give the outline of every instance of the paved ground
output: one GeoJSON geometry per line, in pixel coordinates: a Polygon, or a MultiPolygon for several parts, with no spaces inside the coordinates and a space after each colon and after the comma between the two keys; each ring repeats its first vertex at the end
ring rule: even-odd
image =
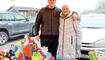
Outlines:
{"type": "Polygon", "coordinates": [[[23,40],[24,37],[22,36],[20,37],[16,37],[18,38],[11,39],[5,44],[0,46],[0,49],[2,49],[2,48],[6,50],[8,50],[10,45],[13,44],[17,44],[15,43],[21,40],[23,40]]]}

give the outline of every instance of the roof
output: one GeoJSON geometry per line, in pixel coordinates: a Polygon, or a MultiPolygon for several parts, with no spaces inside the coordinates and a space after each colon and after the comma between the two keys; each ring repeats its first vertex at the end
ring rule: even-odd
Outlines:
{"type": "MultiPolygon", "coordinates": [[[[17,13],[5,11],[0,11],[0,14],[6,14],[4,13],[9,14],[7,13],[12,14],[19,14],[17,13]]],[[[20,15],[21,15],[21,14],[20,13],[20,15]]]]}
{"type": "Polygon", "coordinates": [[[28,11],[32,10],[34,11],[38,10],[32,7],[21,7],[17,6],[13,6],[11,7],[6,11],[10,11],[14,9],[17,10],[30,10],[28,11]]]}

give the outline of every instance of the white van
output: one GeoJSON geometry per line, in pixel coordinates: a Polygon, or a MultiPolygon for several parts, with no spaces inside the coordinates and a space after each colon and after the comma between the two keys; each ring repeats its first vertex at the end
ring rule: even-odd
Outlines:
{"type": "Polygon", "coordinates": [[[95,14],[82,14],[80,20],[81,20],[80,25],[82,29],[82,45],[81,50],[82,54],[82,58],[89,58],[88,53],[90,51],[94,51],[98,49],[102,49],[103,50],[104,49],[105,51],[105,14],[100,13],[102,14],[95,13],[97,14],[93,13],[95,14]]]}

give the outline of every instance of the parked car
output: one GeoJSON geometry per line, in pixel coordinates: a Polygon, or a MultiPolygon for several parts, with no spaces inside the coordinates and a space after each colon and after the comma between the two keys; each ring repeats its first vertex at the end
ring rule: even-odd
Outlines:
{"type": "Polygon", "coordinates": [[[81,50],[82,54],[82,58],[89,58],[88,53],[90,51],[95,51],[97,49],[105,49],[105,14],[83,14],[85,15],[81,15],[81,23],[80,24],[82,28],[82,45],[81,50]]]}
{"type": "Polygon", "coordinates": [[[0,45],[5,44],[9,39],[20,36],[27,34],[35,35],[33,34],[35,34],[34,31],[34,23],[36,22],[31,21],[22,15],[16,13],[6,12],[0,12],[0,45]]]}

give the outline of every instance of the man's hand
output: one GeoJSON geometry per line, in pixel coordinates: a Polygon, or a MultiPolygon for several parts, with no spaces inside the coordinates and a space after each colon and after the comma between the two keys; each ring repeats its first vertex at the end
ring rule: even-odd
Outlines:
{"type": "Polygon", "coordinates": [[[37,39],[35,40],[39,41],[40,40],[40,36],[38,35],[34,37],[37,39]]]}
{"type": "Polygon", "coordinates": [[[72,16],[73,21],[74,20],[77,20],[77,15],[74,13],[72,16]]]}

